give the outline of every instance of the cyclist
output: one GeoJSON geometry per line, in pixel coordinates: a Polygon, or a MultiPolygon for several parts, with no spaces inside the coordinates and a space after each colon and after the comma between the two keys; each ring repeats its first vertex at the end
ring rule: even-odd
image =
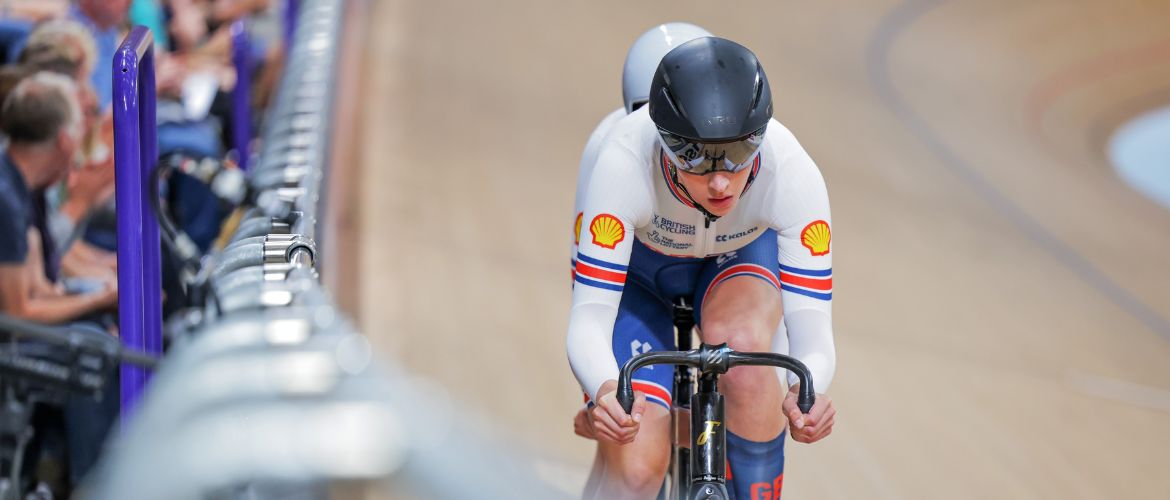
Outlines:
{"type": "MultiPolygon", "coordinates": [[[[835,365],[831,325],[831,222],[826,190],[820,172],[789,131],[771,118],[771,95],[766,76],[752,51],[725,39],[703,36],[677,46],[658,63],[648,95],[649,106],[634,109],[626,92],[628,116],[610,114],[591,138],[598,155],[594,162],[588,148],[579,180],[573,303],[567,340],[570,365],[593,406],[583,431],[598,438],[598,457],[585,496],[646,498],[658,491],[669,457],[669,418],[671,369],[642,368],[634,377],[638,397],[631,416],[625,414],[614,397],[618,367],[635,354],[674,345],[669,302],[680,295],[692,299],[705,343],[728,342],[733,349],[747,351],[786,350],[809,365],[820,390],[827,386],[835,365]],[[678,268],[664,281],[659,271],[678,268]]],[[[835,412],[828,397],[821,396],[810,414],[802,417],[795,407],[795,378],[791,379],[789,397],[783,397],[779,381],[765,368],[735,368],[723,378],[722,391],[727,395],[731,489],[744,498],[778,498],[782,482],[785,420],[780,412],[759,411],[763,408],[783,408],[797,441],[814,442],[831,433],[835,412]]]]}

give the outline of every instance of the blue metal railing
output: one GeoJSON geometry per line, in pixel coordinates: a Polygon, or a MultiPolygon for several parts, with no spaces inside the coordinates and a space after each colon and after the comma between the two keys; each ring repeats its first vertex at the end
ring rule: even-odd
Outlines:
{"type": "MultiPolygon", "coordinates": [[[[156,97],[153,34],[146,27],[135,26],[117,50],[113,63],[113,115],[115,131],[114,147],[117,214],[117,251],[119,298],[119,335],[125,347],[152,354],[162,354],[161,267],[159,224],[149,204],[151,173],[156,166],[158,155],[156,132],[156,97]]],[[[123,363],[121,370],[121,406],[123,426],[141,397],[150,376],[150,370],[123,363]]]]}
{"type": "Polygon", "coordinates": [[[252,79],[254,67],[246,21],[241,19],[234,22],[231,26],[232,50],[232,57],[237,76],[233,97],[231,118],[232,124],[232,148],[236,151],[238,158],[238,164],[241,170],[248,171],[250,162],[250,146],[252,138],[251,97],[252,79]]]}

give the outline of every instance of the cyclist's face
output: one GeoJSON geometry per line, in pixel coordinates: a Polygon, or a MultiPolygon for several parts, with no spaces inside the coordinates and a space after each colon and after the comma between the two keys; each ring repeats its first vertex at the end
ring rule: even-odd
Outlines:
{"type": "Polygon", "coordinates": [[[678,171],[678,180],[691,195],[694,200],[715,216],[724,216],[731,212],[737,204],[749,178],[751,169],[749,168],[736,173],[729,173],[725,171],[717,171],[703,175],[692,174],[682,171],[678,171]]]}

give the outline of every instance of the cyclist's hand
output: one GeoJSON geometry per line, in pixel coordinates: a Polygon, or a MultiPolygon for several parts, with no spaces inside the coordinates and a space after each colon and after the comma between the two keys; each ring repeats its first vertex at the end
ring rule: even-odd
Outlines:
{"type": "Polygon", "coordinates": [[[587,439],[596,440],[596,435],[589,415],[586,409],[581,409],[576,414],[573,421],[575,434],[587,439]]]}
{"type": "Polygon", "coordinates": [[[602,385],[598,392],[598,396],[594,406],[588,413],[595,433],[598,439],[620,444],[632,443],[640,427],[640,422],[646,406],[645,395],[639,391],[635,391],[635,401],[630,415],[626,413],[617,399],[616,395],[617,381],[609,380],[602,385]]]}
{"type": "Polygon", "coordinates": [[[812,443],[820,440],[829,435],[835,422],[835,409],[829,396],[822,394],[817,394],[814,404],[808,414],[802,414],[797,405],[799,383],[792,385],[783,403],[783,410],[790,423],[790,434],[795,441],[806,443],[812,443]]]}

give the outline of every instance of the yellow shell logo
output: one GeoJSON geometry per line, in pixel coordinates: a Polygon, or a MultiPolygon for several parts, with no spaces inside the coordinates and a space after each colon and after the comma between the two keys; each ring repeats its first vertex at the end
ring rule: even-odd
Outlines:
{"type": "Polygon", "coordinates": [[[828,223],[822,220],[817,220],[807,225],[801,232],[801,239],[802,245],[809,249],[813,256],[822,256],[828,254],[830,250],[831,231],[828,223]]]}
{"type": "Polygon", "coordinates": [[[576,217],[573,233],[574,239],[574,244],[579,244],[579,243],[583,213],[578,213],[576,217]]]}
{"type": "Polygon", "coordinates": [[[599,214],[592,220],[589,228],[592,236],[593,243],[604,248],[612,249],[625,238],[625,230],[623,224],[614,216],[607,214],[599,214]]]}

